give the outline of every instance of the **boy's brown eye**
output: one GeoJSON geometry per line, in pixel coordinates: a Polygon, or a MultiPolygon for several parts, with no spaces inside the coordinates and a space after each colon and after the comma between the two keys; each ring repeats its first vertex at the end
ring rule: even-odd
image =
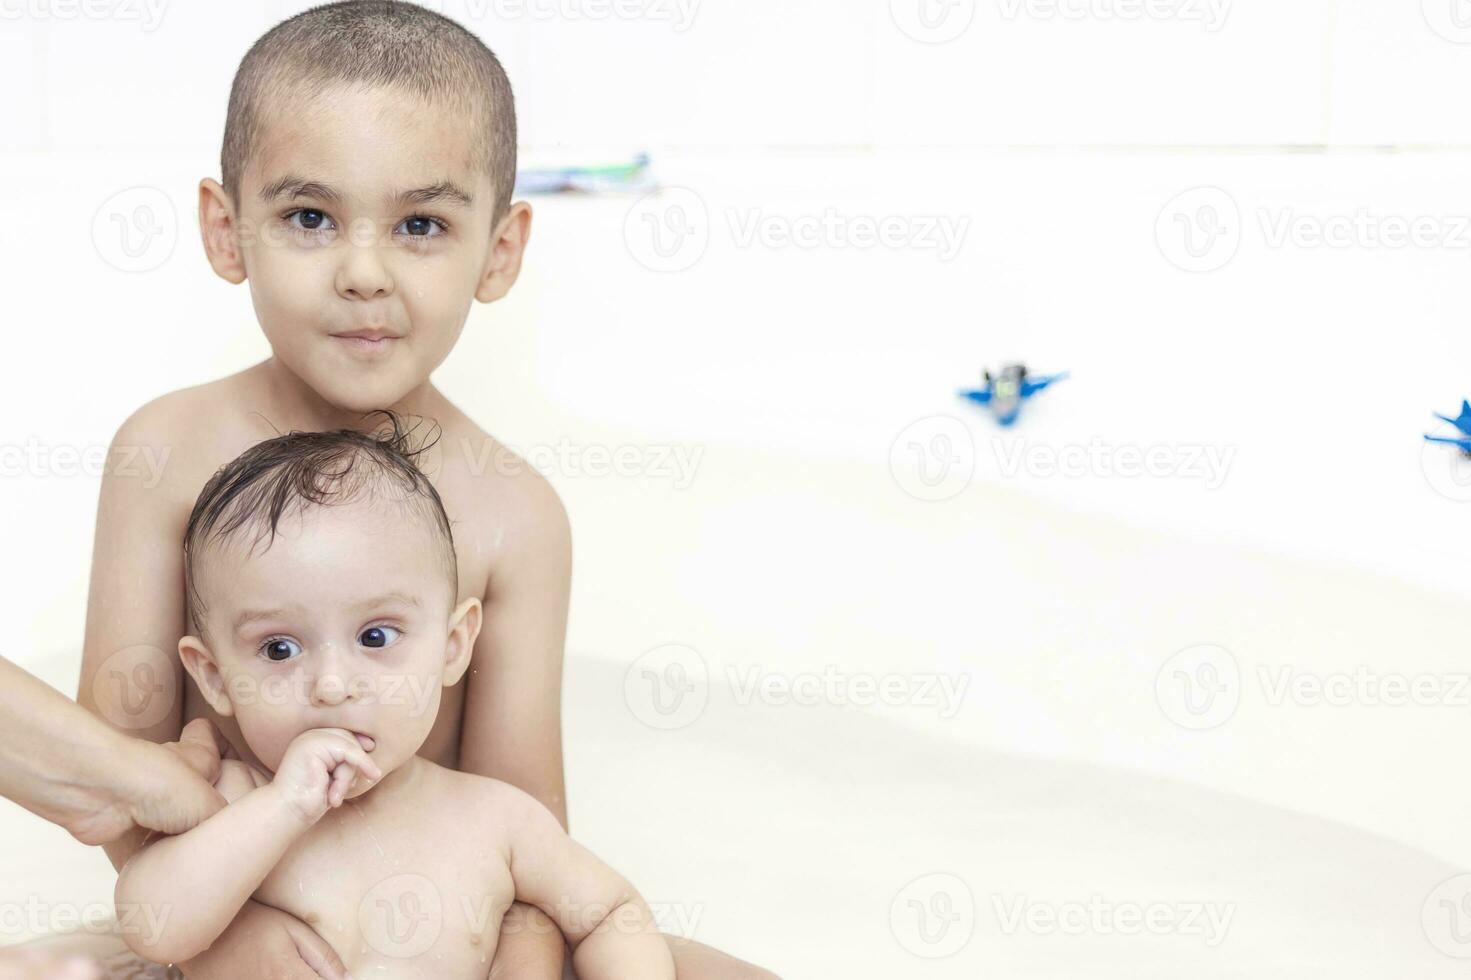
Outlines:
{"type": "Polygon", "coordinates": [[[309,230],[315,230],[321,223],[325,216],[322,212],[308,209],[298,212],[303,226],[309,230]]]}

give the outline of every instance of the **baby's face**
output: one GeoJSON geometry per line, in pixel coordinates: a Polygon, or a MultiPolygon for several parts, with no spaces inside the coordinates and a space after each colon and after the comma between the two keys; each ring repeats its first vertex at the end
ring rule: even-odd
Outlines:
{"type": "Polygon", "coordinates": [[[467,120],[398,90],[338,86],[302,105],[271,107],[259,145],[242,176],[237,221],[242,256],[257,317],[278,359],[330,404],[356,413],[394,404],[429,377],[454,346],[492,260],[494,192],[490,179],[473,167],[467,120]]]}
{"type": "MultiPolygon", "coordinates": [[[[246,532],[209,545],[196,564],[196,577],[205,606],[204,644],[220,683],[212,704],[226,698],[225,712],[234,715],[250,748],[263,765],[275,771],[292,739],[311,728],[340,728],[372,739],[371,754],[385,775],[411,758],[423,743],[436,717],[442,686],[458,681],[478,630],[478,608],[467,628],[462,622],[465,605],[457,613],[443,561],[443,549],[426,519],[400,511],[397,504],[365,500],[286,514],[270,547],[249,555],[252,535],[246,532]]],[[[360,779],[350,796],[367,790],[360,779]]]]}

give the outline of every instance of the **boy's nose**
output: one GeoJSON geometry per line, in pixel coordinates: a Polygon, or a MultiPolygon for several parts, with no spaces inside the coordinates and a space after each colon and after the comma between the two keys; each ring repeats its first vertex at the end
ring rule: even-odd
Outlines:
{"type": "Polygon", "coordinates": [[[393,290],[393,281],[380,253],[380,245],[376,235],[365,232],[356,232],[349,237],[342,263],[337,272],[336,289],[344,298],[357,299],[371,299],[390,295],[393,290]]]}

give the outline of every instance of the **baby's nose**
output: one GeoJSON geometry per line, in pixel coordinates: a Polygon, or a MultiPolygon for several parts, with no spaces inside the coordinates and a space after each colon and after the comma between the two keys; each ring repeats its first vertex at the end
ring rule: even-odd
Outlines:
{"type": "Polygon", "coordinates": [[[311,690],[312,704],[317,705],[337,705],[348,699],[349,695],[348,685],[343,675],[337,672],[326,672],[320,674],[315,678],[311,690]]]}

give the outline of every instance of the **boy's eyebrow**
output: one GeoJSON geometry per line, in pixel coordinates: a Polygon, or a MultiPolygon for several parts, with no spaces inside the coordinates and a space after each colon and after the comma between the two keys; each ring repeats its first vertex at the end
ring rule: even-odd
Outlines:
{"type": "MultiPolygon", "coordinates": [[[[329,201],[335,204],[341,204],[343,195],[326,183],[289,174],[263,187],[260,196],[263,202],[269,203],[280,197],[291,199],[302,197],[310,197],[329,201]]],[[[473,202],[472,196],[450,180],[444,179],[434,184],[401,192],[392,200],[396,205],[447,203],[469,208],[473,202]]]]}
{"type": "Polygon", "coordinates": [[[404,204],[417,204],[452,203],[467,208],[472,205],[472,197],[452,181],[446,179],[432,185],[403,192],[398,196],[397,203],[404,204]]]}
{"type": "Polygon", "coordinates": [[[279,197],[290,199],[301,197],[313,197],[330,201],[334,203],[340,203],[342,197],[334,189],[324,183],[288,174],[263,188],[260,195],[262,202],[269,203],[279,197]]]}

